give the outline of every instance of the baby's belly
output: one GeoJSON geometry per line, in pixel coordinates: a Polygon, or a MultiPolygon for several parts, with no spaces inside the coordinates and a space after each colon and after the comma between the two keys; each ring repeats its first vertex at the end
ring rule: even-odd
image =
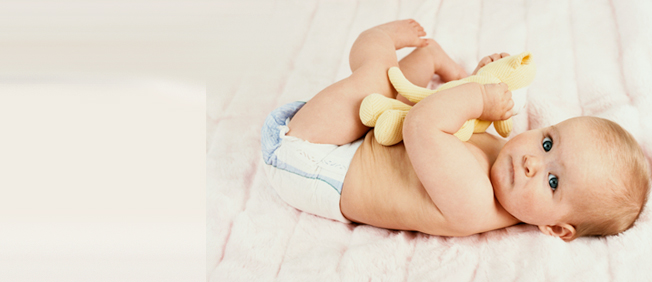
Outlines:
{"type": "Polygon", "coordinates": [[[441,220],[441,214],[434,204],[416,175],[402,143],[389,147],[382,146],[376,142],[371,131],[365,138],[364,142],[357,151],[352,161],[343,185],[340,205],[343,215],[352,221],[390,229],[412,230],[421,231],[441,220]]]}

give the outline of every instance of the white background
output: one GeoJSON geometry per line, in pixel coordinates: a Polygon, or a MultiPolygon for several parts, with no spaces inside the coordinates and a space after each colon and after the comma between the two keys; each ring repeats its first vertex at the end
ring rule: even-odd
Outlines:
{"type": "Polygon", "coordinates": [[[204,281],[206,245],[205,210],[206,94],[222,79],[240,75],[244,59],[256,60],[241,49],[232,56],[226,56],[234,40],[250,40],[251,36],[226,30],[253,30],[252,26],[236,27],[233,22],[246,22],[244,4],[191,1],[1,1],[0,6],[0,281],[204,281]]]}

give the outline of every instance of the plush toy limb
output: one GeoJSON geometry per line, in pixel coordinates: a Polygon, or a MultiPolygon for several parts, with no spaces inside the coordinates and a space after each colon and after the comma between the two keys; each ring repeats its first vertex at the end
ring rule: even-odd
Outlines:
{"type": "Polygon", "coordinates": [[[478,119],[477,118],[474,126],[473,133],[480,133],[485,132],[487,128],[491,125],[491,122],[489,121],[482,120],[478,119]]]}
{"type": "Polygon", "coordinates": [[[467,120],[457,132],[453,134],[455,136],[462,141],[468,141],[472,135],[473,133],[476,120],[474,119],[470,119],[472,120],[467,120]]]}
{"type": "Polygon", "coordinates": [[[494,123],[494,127],[499,134],[503,137],[505,138],[509,136],[513,128],[513,124],[512,117],[508,119],[503,121],[495,121],[494,123]]]}
{"type": "Polygon", "coordinates": [[[472,135],[472,134],[485,132],[488,127],[489,127],[492,122],[478,119],[472,119],[465,122],[462,126],[457,132],[452,134],[462,141],[468,141],[472,135]]]}
{"type": "Polygon", "coordinates": [[[417,103],[426,97],[438,91],[417,86],[413,84],[406,78],[398,67],[393,67],[388,70],[388,76],[390,81],[399,94],[403,96],[413,103],[417,103]]]}
{"type": "Polygon", "coordinates": [[[476,76],[484,76],[488,74],[497,78],[508,85],[510,91],[522,88],[531,84],[534,79],[536,72],[536,66],[532,60],[530,52],[524,52],[520,54],[509,56],[488,64],[479,70],[476,76]]]}
{"type": "Polygon", "coordinates": [[[395,99],[389,98],[380,94],[375,93],[369,95],[363,99],[360,108],[360,118],[363,124],[369,127],[376,127],[377,120],[382,113],[388,110],[400,110],[407,111],[412,107],[404,103],[395,99]]]}
{"type": "MultiPolygon", "coordinates": [[[[527,93],[517,93],[527,91],[523,89],[533,81],[536,71],[536,67],[529,52],[524,52],[518,55],[506,57],[488,64],[481,68],[477,74],[463,79],[449,82],[442,85],[437,90],[432,90],[414,85],[403,75],[399,68],[393,67],[388,70],[388,75],[392,84],[400,94],[412,102],[417,103],[427,96],[465,83],[474,82],[482,84],[505,82],[513,94],[515,105],[512,111],[515,115],[524,108],[527,93]]],[[[366,125],[376,127],[376,138],[380,144],[389,146],[402,141],[402,129],[403,119],[410,107],[402,103],[398,104],[392,101],[389,105],[379,100],[386,99],[394,100],[383,96],[369,99],[375,99],[379,101],[369,100],[371,106],[361,106],[361,118],[366,125]],[[389,114],[384,118],[380,113],[386,109],[394,109],[399,111],[388,110],[389,114]],[[375,106],[377,104],[383,106],[375,106]]],[[[463,141],[467,141],[473,133],[485,132],[492,122],[474,119],[468,121],[454,135],[463,141]]],[[[513,128],[513,122],[511,118],[505,121],[499,121],[494,123],[497,132],[504,137],[508,137],[513,128]]]]}
{"type": "Polygon", "coordinates": [[[403,140],[402,133],[404,119],[408,112],[403,110],[387,110],[378,118],[374,132],[375,137],[377,141],[381,144],[385,146],[390,146],[398,143],[403,140]]]}

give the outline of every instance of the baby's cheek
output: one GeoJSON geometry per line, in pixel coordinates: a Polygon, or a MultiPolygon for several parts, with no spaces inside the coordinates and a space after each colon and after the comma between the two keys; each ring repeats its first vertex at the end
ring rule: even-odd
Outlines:
{"type": "Polygon", "coordinates": [[[521,193],[517,199],[518,203],[518,207],[519,213],[523,216],[520,219],[528,223],[536,222],[537,216],[540,212],[540,203],[537,199],[536,195],[530,191],[526,190],[531,189],[531,187],[525,187],[525,190],[530,193],[521,193]]]}

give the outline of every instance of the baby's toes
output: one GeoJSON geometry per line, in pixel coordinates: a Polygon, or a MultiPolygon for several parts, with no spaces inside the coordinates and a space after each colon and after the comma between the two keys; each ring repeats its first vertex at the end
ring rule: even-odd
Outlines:
{"type": "Polygon", "coordinates": [[[426,34],[425,30],[422,26],[417,23],[416,22],[416,27],[415,25],[414,29],[419,37],[425,36],[426,34]]]}
{"type": "Polygon", "coordinates": [[[423,29],[423,27],[416,21],[412,19],[408,19],[409,23],[414,27],[412,28],[419,29],[423,29]]]}
{"type": "MultiPolygon", "coordinates": [[[[429,41],[428,40],[423,38],[419,38],[417,43],[416,46],[417,47],[425,47],[429,45],[429,41]]],[[[425,36],[425,31],[424,34],[425,36]]],[[[419,35],[422,36],[424,35],[419,35]]]]}

